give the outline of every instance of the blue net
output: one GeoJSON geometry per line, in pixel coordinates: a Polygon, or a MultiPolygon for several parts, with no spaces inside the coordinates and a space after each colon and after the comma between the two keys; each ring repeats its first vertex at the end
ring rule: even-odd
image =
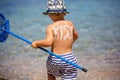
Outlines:
{"type": "Polygon", "coordinates": [[[9,34],[10,33],[8,33],[4,30],[10,30],[9,27],[9,21],[5,19],[5,18],[0,12],[0,42],[5,42],[9,34]]]}

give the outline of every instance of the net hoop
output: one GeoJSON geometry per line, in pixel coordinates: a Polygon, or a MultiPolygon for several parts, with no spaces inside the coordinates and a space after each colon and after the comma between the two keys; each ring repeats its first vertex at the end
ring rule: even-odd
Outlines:
{"type": "Polygon", "coordinates": [[[4,30],[10,30],[9,23],[9,21],[5,19],[5,18],[0,12],[0,42],[5,42],[7,40],[9,33],[8,33],[4,30]]]}

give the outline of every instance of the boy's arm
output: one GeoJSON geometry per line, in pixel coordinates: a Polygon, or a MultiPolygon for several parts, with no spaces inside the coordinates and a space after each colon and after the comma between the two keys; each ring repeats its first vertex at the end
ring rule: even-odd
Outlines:
{"type": "Polygon", "coordinates": [[[73,32],[73,42],[75,42],[78,38],[79,36],[77,31],[74,27],[73,32]]]}
{"type": "Polygon", "coordinates": [[[44,47],[48,47],[52,45],[53,41],[53,33],[51,28],[50,27],[49,25],[46,30],[46,38],[42,40],[34,41],[31,46],[34,48],[41,47],[39,46],[44,47]]]}

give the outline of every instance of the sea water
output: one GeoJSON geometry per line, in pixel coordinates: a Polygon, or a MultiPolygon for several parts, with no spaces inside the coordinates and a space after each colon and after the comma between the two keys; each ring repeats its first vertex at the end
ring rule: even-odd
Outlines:
{"type": "MultiPolygon", "coordinates": [[[[67,9],[70,13],[65,18],[73,22],[79,34],[79,38],[73,46],[73,50],[78,54],[75,55],[86,54],[93,54],[97,53],[100,54],[104,54],[112,52],[120,52],[120,1],[118,0],[70,0],[65,0],[66,5],[67,9]]],[[[42,14],[42,12],[46,11],[46,4],[47,0],[0,0],[0,13],[2,13],[5,17],[7,19],[10,21],[10,25],[11,31],[31,41],[37,40],[44,39],[46,34],[45,30],[48,24],[52,22],[48,16],[42,14]]],[[[23,57],[22,54],[24,54],[24,58],[26,56],[32,56],[30,57],[39,56],[37,55],[42,56],[47,55],[39,50],[32,49],[30,45],[10,35],[9,36],[6,42],[2,43],[0,43],[0,56],[1,60],[9,57],[13,57],[18,56],[23,57]]]]}
{"type": "MultiPolygon", "coordinates": [[[[64,0],[66,4],[67,10],[71,13],[65,16],[65,18],[73,22],[79,34],[79,38],[75,43],[73,46],[73,51],[75,52],[75,56],[77,57],[79,65],[82,65],[89,70],[87,74],[83,74],[81,70],[80,72],[79,70],[78,79],[85,80],[118,80],[120,79],[119,74],[120,60],[119,55],[120,57],[120,0],[64,0]]],[[[47,53],[43,51],[38,49],[34,49],[28,44],[21,40],[16,38],[11,35],[10,34],[8,38],[5,43],[0,43],[0,78],[3,77],[7,79],[13,80],[39,80],[37,78],[41,78],[40,80],[44,80],[47,78],[46,75],[45,60],[47,56],[47,53]],[[43,74],[40,73],[42,72],[43,74]]],[[[46,11],[46,4],[47,0],[0,0],[0,12],[4,15],[6,19],[10,21],[10,25],[11,31],[31,41],[37,40],[44,39],[46,34],[45,30],[48,24],[52,22],[49,17],[42,14],[42,12],[46,11]]],[[[49,48],[45,48],[49,50],[51,49],[49,48]]]]}

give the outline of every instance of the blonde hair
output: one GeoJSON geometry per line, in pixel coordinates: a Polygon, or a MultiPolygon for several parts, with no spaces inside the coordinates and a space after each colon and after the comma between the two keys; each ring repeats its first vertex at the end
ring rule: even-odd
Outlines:
{"type": "Polygon", "coordinates": [[[55,17],[63,19],[66,14],[67,13],[48,13],[50,14],[47,14],[55,17]]]}

